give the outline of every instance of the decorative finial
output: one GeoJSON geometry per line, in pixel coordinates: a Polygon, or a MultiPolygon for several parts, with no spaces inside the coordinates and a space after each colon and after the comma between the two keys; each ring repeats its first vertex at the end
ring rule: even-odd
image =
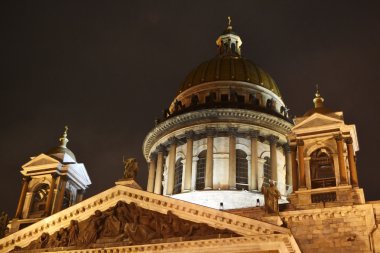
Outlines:
{"type": "Polygon", "coordinates": [[[60,146],[66,148],[66,146],[69,140],[67,138],[68,126],[65,126],[65,130],[63,136],[58,140],[62,143],[61,144],[60,146]]]}
{"type": "Polygon", "coordinates": [[[231,22],[232,22],[231,18],[232,17],[228,16],[228,25],[227,29],[230,30],[232,30],[231,22]]]}
{"type": "Polygon", "coordinates": [[[321,97],[318,84],[316,85],[316,89],[315,98],[313,100],[315,108],[320,108],[324,106],[323,104],[324,100],[325,99],[321,97]]]}

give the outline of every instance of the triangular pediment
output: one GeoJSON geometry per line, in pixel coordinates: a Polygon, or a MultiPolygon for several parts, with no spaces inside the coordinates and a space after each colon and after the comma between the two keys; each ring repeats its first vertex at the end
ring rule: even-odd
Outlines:
{"type": "MultiPolygon", "coordinates": [[[[163,243],[159,240],[177,237],[185,238],[199,235],[203,237],[224,236],[230,237],[241,236],[262,236],[278,234],[290,235],[291,234],[289,229],[252,219],[171,198],[151,193],[121,185],[118,185],[110,189],[66,209],[0,240],[0,249],[6,247],[16,247],[24,248],[28,246],[31,241],[41,240],[41,236],[46,233],[53,237],[59,230],[71,228],[70,223],[73,219],[79,223],[79,229],[89,226],[85,231],[91,230],[95,223],[102,223],[105,227],[105,217],[99,218],[98,214],[94,213],[98,210],[103,215],[107,216],[109,227],[117,227],[120,222],[115,218],[119,212],[122,213],[122,209],[135,211],[130,211],[133,215],[125,220],[134,220],[129,226],[131,231],[141,231],[136,233],[146,234],[147,232],[152,233],[152,227],[156,226],[160,227],[160,231],[168,231],[166,238],[162,237],[153,238],[149,243],[163,243]],[[125,203],[126,208],[117,210],[118,203],[125,203]],[[178,221],[185,225],[178,227],[178,221]],[[172,227],[167,227],[168,220],[172,227]],[[159,220],[165,221],[161,224],[159,220]]],[[[123,243],[123,239],[116,237],[110,238],[96,238],[105,240],[100,242],[123,243]]],[[[78,237],[83,236],[85,242],[91,241],[92,235],[80,235],[80,231],[78,237]]],[[[132,244],[138,242],[138,238],[136,242],[132,240],[132,244]]],[[[95,239],[94,246],[98,243],[95,239]]],[[[153,231],[153,234],[157,234],[157,231],[153,231]]],[[[167,232],[160,232],[161,235],[167,232]]],[[[146,242],[141,241],[144,245],[146,242]]]]}
{"type": "Polygon", "coordinates": [[[50,167],[55,168],[61,163],[59,161],[49,156],[44,154],[41,154],[37,156],[32,158],[30,161],[23,165],[22,166],[23,169],[26,170],[32,170],[38,168],[46,168],[50,167]]]}
{"type": "Polygon", "coordinates": [[[292,128],[292,131],[295,132],[298,130],[305,129],[310,129],[323,127],[325,128],[329,127],[333,128],[340,125],[344,124],[343,120],[338,119],[334,117],[332,117],[318,113],[314,113],[309,117],[297,124],[292,128]]]}

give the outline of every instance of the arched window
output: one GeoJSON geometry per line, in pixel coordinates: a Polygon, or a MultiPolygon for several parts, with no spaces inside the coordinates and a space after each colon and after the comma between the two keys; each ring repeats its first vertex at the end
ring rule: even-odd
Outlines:
{"type": "Polygon", "coordinates": [[[205,150],[198,155],[197,169],[196,174],[196,182],[195,189],[198,190],[203,190],[205,187],[205,175],[206,159],[207,151],[205,150]]]}
{"type": "Polygon", "coordinates": [[[265,159],[263,171],[264,179],[263,181],[264,185],[268,186],[269,184],[269,182],[271,178],[272,172],[271,165],[271,161],[270,157],[267,156],[263,158],[265,159]]]}
{"type": "Polygon", "coordinates": [[[41,184],[37,186],[33,193],[31,207],[30,212],[30,216],[31,218],[38,217],[42,216],[44,212],[46,205],[47,198],[49,190],[49,185],[47,184],[41,184]]]}
{"type": "Polygon", "coordinates": [[[174,185],[173,194],[176,194],[181,192],[182,183],[183,167],[182,158],[181,158],[179,159],[178,159],[175,165],[174,181],[174,185]]]}
{"type": "Polygon", "coordinates": [[[248,190],[248,165],[247,154],[243,151],[239,149],[237,149],[236,152],[236,189],[241,190],[248,190]]]}
{"type": "Polygon", "coordinates": [[[312,188],[319,188],[336,186],[336,182],[334,168],[333,160],[327,150],[323,148],[314,151],[311,155],[310,164],[311,180],[312,188]]]}

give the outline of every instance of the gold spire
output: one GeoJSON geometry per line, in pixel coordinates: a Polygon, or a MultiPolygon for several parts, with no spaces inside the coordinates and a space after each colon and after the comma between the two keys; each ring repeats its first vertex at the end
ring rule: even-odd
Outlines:
{"type": "Polygon", "coordinates": [[[316,89],[315,98],[313,100],[315,108],[320,108],[324,106],[323,104],[324,100],[323,96],[322,98],[319,91],[319,87],[317,83],[316,87],[316,89]]]}
{"type": "Polygon", "coordinates": [[[69,140],[67,138],[68,126],[65,126],[65,130],[63,135],[59,140],[61,143],[60,147],[62,147],[66,148],[66,146],[69,140]]]}

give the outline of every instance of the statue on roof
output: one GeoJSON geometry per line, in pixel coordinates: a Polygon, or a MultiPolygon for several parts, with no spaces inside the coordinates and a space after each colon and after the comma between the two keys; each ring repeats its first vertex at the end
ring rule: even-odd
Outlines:
{"type": "Polygon", "coordinates": [[[139,171],[138,163],[136,159],[137,158],[128,158],[126,161],[123,157],[124,169],[124,174],[123,179],[135,179],[137,175],[138,169],[139,171]]]}
{"type": "Polygon", "coordinates": [[[278,201],[280,199],[281,195],[274,183],[271,181],[269,185],[269,187],[264,186],[264,183],[261,190],[264,195],[264,199],[265,203],[264,206],[266,214],[267,213],[273,213],[277,214],[279,212],[279,208],[278,201]]]}

